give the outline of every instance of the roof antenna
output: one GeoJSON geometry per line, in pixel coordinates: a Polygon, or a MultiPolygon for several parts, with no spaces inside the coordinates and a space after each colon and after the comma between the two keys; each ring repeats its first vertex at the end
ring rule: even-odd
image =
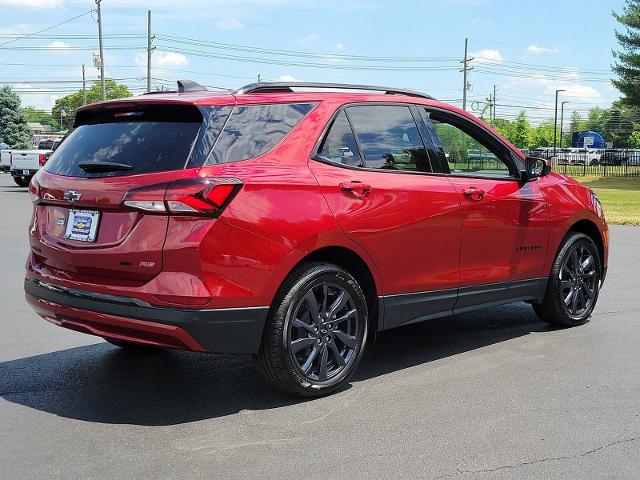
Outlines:
{"type": "Polygon", "coordinates": [[[193,81],[189,80],[177,80],[178,89],[178,93],[185,93],[203,91],[207,91],[207,89],[201,85],[193,81]]]}

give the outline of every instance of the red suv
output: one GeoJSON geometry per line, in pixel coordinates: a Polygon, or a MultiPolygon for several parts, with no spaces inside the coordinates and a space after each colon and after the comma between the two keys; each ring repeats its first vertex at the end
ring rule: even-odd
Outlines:
{"type": "Polygon", "coordinates": [[[99,336],[120,347],[151,346],[206,352],[254,353],[265,379],[281,390],[303,396],[326,394],[345,384],[356,369],[366,345],[380,330],[519,300],[529,302],[540,319],[563,328],[584,323],[594,308],[607,269],[608,229],[596,194],[570,178],[551,173],[547,161],[526,157],[496,132],[466,112],[412,91],[352,85],[259,83],[231,92],[213,93],[185,80],[176,92],[152,94],[79,108],[73,129],[29,185],[34,205],[25,287],[27,300],[41,317],[60,326],[99,336]]]}

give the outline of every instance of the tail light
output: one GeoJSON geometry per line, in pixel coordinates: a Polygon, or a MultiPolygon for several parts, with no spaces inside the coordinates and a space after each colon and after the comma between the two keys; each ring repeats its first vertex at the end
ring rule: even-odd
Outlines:
{"type": "Polygon", "coordinates": [[[242,186],[242,182],[235,178],[194,178],[147,186],[131,190],[124,196],[123,205],[135,209],[153,213],[168,213],[178,215],[203,216],[218,217],[242,186]]]}
{"type": "Polygon", "coordinates": [[[44,166],[47,160],[45,154],[39,154],[39,164],[40,166],[44,166]]]}
{"type": "Polygon", "coordinates": [[[32,178],[29,184],[29,189],[28,189],[30,197],[31,197],[32,203],[36,203],[38,202],[40,198],[39,193],[40,195],[40,187],[35,177],[32,177],[32,178]]]}

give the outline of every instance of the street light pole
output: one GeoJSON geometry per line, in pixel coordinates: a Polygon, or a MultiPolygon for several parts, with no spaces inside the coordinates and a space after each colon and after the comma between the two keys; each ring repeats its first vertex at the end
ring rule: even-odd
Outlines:
{"type": "Polygon", "coordinates": [[[101,88],[102,100],[105,101],[106,99],[106,91],[104,69],[105,69],[103,47],[102,21],[101,14],[101,8],[100,4],[102,0],[94,0],[97,6],[97,10],[99,37],[99,44],[100,66],[100,74],[101,88]]]}
{"type": "Polygon", "coordinates": [[[564,109],[564,105],[569,102],[564,100],[561,104],[560,131],[560,149],[562,149],[563,145],[563,121],[564,109]]]}
{"type": "Polygon", "coordinates": [[[554,125],[554,135],[553,148],[554,146],[553,153],[555,158],[556,153],[557,141],[557,128],[558,100],[558,96],[559,92],[563,92],[567,90],[561,89],[557,89],[555,92],[555,104],[554,125]]]}

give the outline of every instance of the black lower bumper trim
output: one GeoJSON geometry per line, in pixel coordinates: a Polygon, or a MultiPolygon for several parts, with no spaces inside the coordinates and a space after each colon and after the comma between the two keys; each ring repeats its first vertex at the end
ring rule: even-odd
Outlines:
{"type": "Polygon", "coordinates": [[[29,170],[29,174],[23,174],[23,170],[11,170],[10,173],[13,177],[31,178],[32,177],[36,174],[38,170],[29,170]]]}
{"type": "Polygon", "coordinates": [[[121,317],[141,320],[180,327],[192,336],[206,351],[221,353],[257,353],[260,343],[263,329],[268,313],[269,307],[253,307],[226,309],[185,309],[155,306],[136,298],[100,294],[57,286],[35,280],[25,279],[24,286],[26,293],[36,298],[41,299],[63,306],[121,317]]]}

